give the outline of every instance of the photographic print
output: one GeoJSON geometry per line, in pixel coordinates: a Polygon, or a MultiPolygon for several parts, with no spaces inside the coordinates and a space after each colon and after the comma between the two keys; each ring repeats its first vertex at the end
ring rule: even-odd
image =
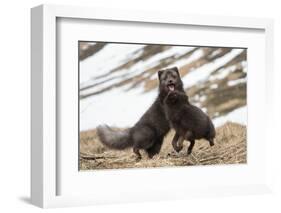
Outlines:
{"type": "Polygon", "coordinates": [[[78,41],[79,92],[79,170],[165,167],[184,166],[235,164],[247,163],[247,49],[238,47],[212,47],[163,44],[142,44],[110,42],[78,41]]]}

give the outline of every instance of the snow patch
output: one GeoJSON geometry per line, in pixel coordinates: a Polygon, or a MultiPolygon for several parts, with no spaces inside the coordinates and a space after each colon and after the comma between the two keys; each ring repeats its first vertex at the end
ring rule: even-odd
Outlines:
{"type": "Polygon", "coordinates": [[[201,81],[206,80],[206,78],[208,78],[212,72],[220,67],[241,53],[244,50],[238,49],[233,49],[231,52],[220,58],[214,61],[204,65],[193,71],[182,78],[183,82],[186,87],[187,88],[191,87],[201,81]]]}
{"type": "Polygon", "coordinates": [[[125,127],[129,127],[134,125],[138,120],[146,111],[154,101],[157,95],[157,89],[152,92],[142,93],[142,88],[132,90],[128,91],[123,91],[127,88],[123,87],[102,94],[93,96],[86,99],[80,100],[80,131],[91,129],[96,127],[101,124],[106,124],[112,126],[125,127]]]}
{"type": "Polygon", "coordinates": [[[241,83],[245,83],[246,82],[246,78],[241,78],[243,79],[238,79],[230,81],[227,82],[227,85],[230,86],[234,86],[241,83]]]}
{"type": "Polygon", "coordinates": [[[217,89],[218,88],[218,84],[213,84],[209,87],[212,89],[217,89]]]}
{"type": "MultiPolygon", "coordinates": [[[[81,87],[88,86],[86,85],[92,84],[91,78],[92,80],[92,78],[106,73],[120,65],[126,60],[127,60],[129,55],[131,55],[137,51],[142,49],[145,45],[123,44],[124,45],[116,44],[107,44],[103,49],[95,54],[94,57],[89,57],[86,59],[80,62],[80,77],[81,87]]],[[[137,56],[136,54],[135,57],[137,56]]]]}
{"type": "Polygon", "coordinates": [[[222,125],[227,122],[233,122],[238,123],[243,125],[247,125],[247,107],[245,106],[234,110],[226,115],[213,119],[214,124],[217,128],[218,127],[222,125]]]}
{"type": "MultiPolygon", "coordinates": [[[[111,63],[106,63],[103,61],[92,60],[85,65],[83,60],[81,63],[81,70],[83,70],[80,75],[82,79],[81,82],[85,79],[89,78],[89,76],[83,76],[89,73],[93,73],[91,76],[92,80],[88,81],[86,85],[93,84],[100,84],[92,88],[88,89],[80,94],[87,94],[96,92],[109,86],[121,82],[123,79],[123,77],[129,78],[137,75],[148,69],[153,67],[157,65],[160,60],[173,56],[178,55],[182,55],[194,49],[193,47],[174,46],[163,52],[157,54],[144,61],[140,61],[138,62],[128,69],[123,69],[102,78],[93,80],[94,77],[97,76],[98,73],[92,70],[95,66],[97,68],[102,67],[100,74],[107,73],[114,68],[117,64],[121,65],[123,63],[117,63],[113,62],[114,66],[112,67],[111,63]]],[[[133,48],[126,50],[131,52],[136,50],[135,47],[131,47],[133,48]]],[[[116,56],[116,51],[119,52],[119,49],[114,50],[116,56]]],[[[121,54],[125,50],[121,49],[121,54]]],[[[176,66],[176,65],[173,64],[169,67],[176,66]]],[[[144,47],[141,44],[140,46],[144,47]]],[[[85,83],[82,85],[85,86],[85,83]]],[[[123,45],[118,45],[121,46],[123,45]]],[[[93,57],[94,58],[97,56],[93,57]]]]}

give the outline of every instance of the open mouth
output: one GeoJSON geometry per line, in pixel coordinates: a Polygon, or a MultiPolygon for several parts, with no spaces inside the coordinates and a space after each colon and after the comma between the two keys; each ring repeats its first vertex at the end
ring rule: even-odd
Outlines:
{"type": "Polygon", "coordinates": [[[167,86],[169,90],[170,91],[174,91],[175,87],[175,85],[173,84],[168,84],[167,86]]]}

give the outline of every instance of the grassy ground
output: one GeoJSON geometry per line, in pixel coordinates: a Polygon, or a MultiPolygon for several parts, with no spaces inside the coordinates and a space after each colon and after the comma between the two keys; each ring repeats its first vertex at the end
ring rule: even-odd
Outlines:
{"type": "Polygon", "coordinates": [[[246,163],[247,156],[246,135],[246,127],[242,125],[234,123],[227,123],[217,129],[217,135],[215,141],[215,146],[210,147],[208,142],[204,140],[200,140],[196,141],[192,154],[188,156],[186,153],[189,142],[185,141],[183,150],[179,153],[174,152],[171,143],[174,134],[173,130],[168,134],[165,139],[160,153],[149,160],[145,152],[141,153],[143,157],[141,161],[136,161],[135,155],[133,154],[132,149],[123,150],[121,151],[111,150],[103,146],[100,142],[96,134],[96,130],[85,131],[80,133],[80,170],[106,169],[129,168],[163,167],[201,165],[226,164],[231,164],[246,163]]]}

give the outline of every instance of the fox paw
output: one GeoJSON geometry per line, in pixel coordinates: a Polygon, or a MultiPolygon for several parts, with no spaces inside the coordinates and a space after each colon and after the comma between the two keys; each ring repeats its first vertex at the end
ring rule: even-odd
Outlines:
{"type": "Polygon", "coordinates": [[[137,162],[141,161],[141,157],[137,156],[135,158],[136,163],[137,162]]]}
{"type": "Polygon", "coordinates": [[[174,147],[174,148],[176,152],[180,152],[183,148],[182,146],[178,146],[174,147]]]}

